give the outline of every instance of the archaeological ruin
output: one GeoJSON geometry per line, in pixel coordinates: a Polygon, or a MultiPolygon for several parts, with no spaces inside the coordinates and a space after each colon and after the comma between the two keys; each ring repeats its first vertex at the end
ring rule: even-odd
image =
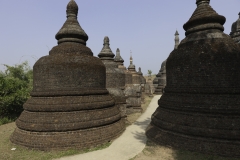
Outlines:
{"type": "Polygon", "coordinates": [[[104,64],[106,68],[106,87],[110,94],[114,97],[116,105],[118,106],[121,111],[121,115],[122,117],[126,117],[126,98],[124,92],[123,92],[125,88],[125,73],[122,69],[118,68],[118,63],[114,61],[114,57],[115,55],[110,48],[109,37],[105,36],[104,39],[103,47],[101,51],[98,55],[98,56],[102,61],[104,64]]]}
{"type": "Polygon", "coordinates": [[[154,94],[159,95],[163,94],[165,86],[166,86],[166,60],[163,62],[162,63],[161,68],[159,72],[160,76],[158,80],[158,85],[156,89],[155,90],[154,94]]]}
{"type": "Polygon", "coordinates": [[[152,116],[151,123],[147,129],[146,134],[148,138],[157,143],[166,146],[170,146],[174,148],[232,157],[240,157],[240,110],[239,106],[240,102],[240,55],[240,46],[228,35],[223,33],[224,29],[223,25],[226,21],[225,17],[218,14],[210,5],[210,0],[196,0],[197,7],[191,17],[183,26],[186,37],[182,40],[177,49],[173,50],[166,61],[167,79],[167,83],[162,96],[158,102],[158,107],[152,116]]]}
{"type": "Polygon", "coordinates": [[[240,11],[238,15],[239,15],[239,17],[236,22],[233,23],[232,26],[230,35],[234,40],[236,43],[240,43],[240,11]]]}
{"type": "Polygon", "coordinates": [[[129,98],[127,98],[127,114],[129,114],[137,112],[142,112],[141,104],[142,94],[141,79],[140,75],[136,72],[135,65],[133,64],[133,60],[131,55],[130,60],[130,64],[128,68],[128,72],[132,75],[132,83],[131,85],[127,85],[124,91],[125,95],[129,98]]]}
{"type": "Polygon", "coordinates": [[[66,21],[55,37],[58,41],[58,45],[52,48],[47,56],[42,57],[34,64],[33,71],[33,88],[31,96],[24,105],[24,110],[16,122],[17,127],[11,137],[11,141],[16,144],[33,149],[46,150],[63,150],[71,148],[78,149],[93,147],[103,144],[112,140],[120,135],[125,129],[125,124],[121,117],[121,113],[118,107],[106,88],[106,70],[105,66],[99,58],[93,56],[91,49],[86,47],[87,35],[81,27],[77,19],[78,11],[78,7],[75,1],[71,0],[66,7],[67,19],[66,21]]]}

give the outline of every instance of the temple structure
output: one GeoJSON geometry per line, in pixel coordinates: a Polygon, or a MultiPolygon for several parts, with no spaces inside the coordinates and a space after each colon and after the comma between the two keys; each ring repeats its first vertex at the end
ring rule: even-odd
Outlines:
{"type": "Polygon", "coordinates": [[[128,97],[127,100],[128,107],[127,108],[127,114],[129,114],[137,112],[142,112],[141,103],[142,90],[141,83],[141,79],[139,75],[136,71],[135,66],[133,63],[133,60],[131,55],[130,60],[130,64],[128,68],[128,70],[132,75],[132,85],[131,85],[126,86],[124,93],[128,97]]]}
{"type": "Polygon", "coordinates": [[[141,81],[141,92],[142,90],[141,97],[141,103],[144,103],[145,97],[145,91],[146,79],[145,79],[141,70],[141,68],[140,66],[138,71],[139,72],[137,72],[140,77],[141,81]]]}
{"type": "Polygon", "coordinates": [[[125,74],[125,86],[128,85],[132,85],[132,74],[128,71],[124,65],[124,59],[121,57],[119,48],[117,48],[116,53],[116,57],[115,55],[114,61],[118,64],[118,68],[123,70],[125,74]]]}
{"type": "Polygon", "coordinates": [[[33,65],[33,88],[31,96],[24,105],[24,110],[16,122],[16,128],[10,139],[13,143],[34,149],[45,150],[60,150],[72,148],[85,148],[97,146],[105,143],[119,136],[125,130],[125,123],[121,118],[121,114],[112,97],[106,89],[106,68],[100,59],[93,56],[91,49],[86,47],[87,35],[81,27],[77,19],[78,7],[75,1],[71,0],[67,6],[67,20],[56,35],[58,41],[58,45],[52,48],[47,56],[41,58],[33,65]]]}
{"type": "Polygon", "coordinates": [[[110,38],[106,36],[104,39],[104,42],[103,47],[101,51],[98,55],[98,56],[102,61],[104,64],[106,68],[106,87],[110,94],[113,95],[114,98],[117,106],[118,106],[121,111],[121,113],[122,117],[126,117],[126,98],[124,94],[125,84],[125,72],[122,70],[118,68],[118,63],[114,61],[114,56],[115,56],[110,47],[109,39],[110,38]]]}
{"type": "Polygon", "coordinates": [[[235,42],[240,43],[240,11],[238,15],[239,15],[239,16],[238,20],[232,24],[232,25],[230,36],[234,39],[235,42]]]}
{"type": "Polygon", "coordinates": [[[141,70],[141,67],[139,67],[139,69],[137,73],[140,77],[141,84],[142,86],[146,84],[146,80],[143,76],[143,74],[141,70]]]}
{"type": "Polygon", "coordinates": [[[238,44],[234,42],[230,36],[223,33],[224,29],[223,25],[226,19],[222,16],[216,13],[209,4],[211,0],[196,0],[197,7],[188,22],[184,26],[186,37],[182,40],[177,49],[173,50],[168,58],[166,63],[167,79],[167,83],[163,94],[158,102],[159,106],[152,116],[151,123],[147,129],[146,133],[147,137],[158,144],[194,151],[231,157],[240,157],[240,106],[239,108],[240,100],[240,48],[238,44]]]}
{"type": "Polygon", "coordinates": [[[132,83],[135,84],[141,84],[141,79],[137,72],[134,64],[133,63],[133,59],[131,55],[130,57],[130,64],[128,68],[129,71],[132,75],[132,83]]]}
{"type": "Polygon", "coordinates": [[[153,85],[155,89],[157,88],[158,84],[159,77],[157,77],[158,74],[159,76],[159,73],[158,73],[155,78],[153,80],[153,85]]]}
{"type": "Polygon", "coordinates": [[[166,60],[162,63],[161,68],[159,72],[161,75],[158,80],[158,85],[154,93],[155,94],[159,95],[162,94],[163,94],[165,86],[166,86],[166,60]]]}

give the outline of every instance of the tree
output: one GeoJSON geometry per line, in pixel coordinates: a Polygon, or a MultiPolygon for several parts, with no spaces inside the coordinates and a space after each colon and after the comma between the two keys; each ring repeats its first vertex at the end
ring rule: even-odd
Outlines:
{"type": "Polygon", "coordinates": [[[151,77],[152,71],[150,70],[148,70],[148,76],[151,77]]]}
{"type": "Polygon", "coordinates": [[[32,90],[33,74],[33,70],[29,68],[28,62],[24,62],[21,64],[13,66],[5,65],[4,65],[6,68],[5,72],[0,71],[0,117],[14,117],[14,118],[20,115],[20,114],[23,110],[23,105],[30,96],[30,91],[32,90]]]}

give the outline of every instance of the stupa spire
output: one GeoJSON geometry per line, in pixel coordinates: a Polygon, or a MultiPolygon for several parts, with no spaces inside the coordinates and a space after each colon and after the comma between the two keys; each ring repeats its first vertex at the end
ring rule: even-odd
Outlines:
{"type": "Polygon", "coordinates": [[[124,60],[123,59],[120,54],[120,51],[118,47],[116,51],[116,57],[115,55],[114,61],[118,63],[123,65],[124,60]]]}
{"type": "Polygon", "coordinates": [[[230,35],[233,39],[235,42],[240,43],[240,12],[238,13],[239,17],[232,25],[232,26],[231,30],[230,35]]]}
{"type": "Polygon", "coordinates": [[[224,31],[223,23],[224,24],[226,20],[225,17],[218,14],[216,12],[209,4],[210,2],[210,0],[196,0],[197,7],[196,9],[187,23],[184,24],[183,28],[184,28],[186,32],[185,34],[186,36],[192,33],[205,30],[213,29],[217,29],[221,31],[224,31]]]}
{"type": "Polygon", "coordinates": [[[110,42],[109,44],[110,41],[108,36],[105,36],[104,39],[103,47],[101,51],[98,55],[100,59],[106,59],[113,60],[113,58],[115,55],[112,51],[110,47],[110,42]]]}
{"type": "Polygon", "coordinates": [[[177,30],[176,29],[175,36],[175,44],[174,49],[177,49],[179,44],[179,34],[177,30]]]}
{"type": "Polygon", "coordinates": [[[88,40],[88,36],[85,32],[81,27],[77,19],[78,11],[78,7],[77,3],[73,0],[69,0],[71,1],[68,3],[66,12],[67,14],[67,19],[62,27],[56,35],[55,37],[58,41],[58,44],[65,42],[73,42],[80,43],[84,45],[86,45],[86,41],[88,40]]]}

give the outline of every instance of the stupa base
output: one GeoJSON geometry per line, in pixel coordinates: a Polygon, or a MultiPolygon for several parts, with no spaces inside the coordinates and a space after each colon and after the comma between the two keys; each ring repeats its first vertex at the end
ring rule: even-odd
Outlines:
{"type": "Polygon", "coordinates": [[[22,130],[18,128],[16,128],[10,139],[12,143],[26,147],[32,149],[47,151],[52,150],[65,150],[74,148],[75,149],[82,149],[95,147],[108,142],[120,136],[125,129],[125,123],[122,119],[110,125],[108,125],[94,128],[62,132],[34,132],[22,130]]]}
{"type": "Polygon", "coordinates": [[[211,154],[228,157],[240,157],[240,151],[239,153],[240,147],[240,141],[232,140],[219,139],[202,137],[193,136],[185,135],[178,133],[165,130],[162,129],[151,124],[150,124],[147,129],[146,134],[149,139],[156,143],[167,147],[171,147],[177,149],[183,149],[191,151],[209,154],[211,154]]]}

